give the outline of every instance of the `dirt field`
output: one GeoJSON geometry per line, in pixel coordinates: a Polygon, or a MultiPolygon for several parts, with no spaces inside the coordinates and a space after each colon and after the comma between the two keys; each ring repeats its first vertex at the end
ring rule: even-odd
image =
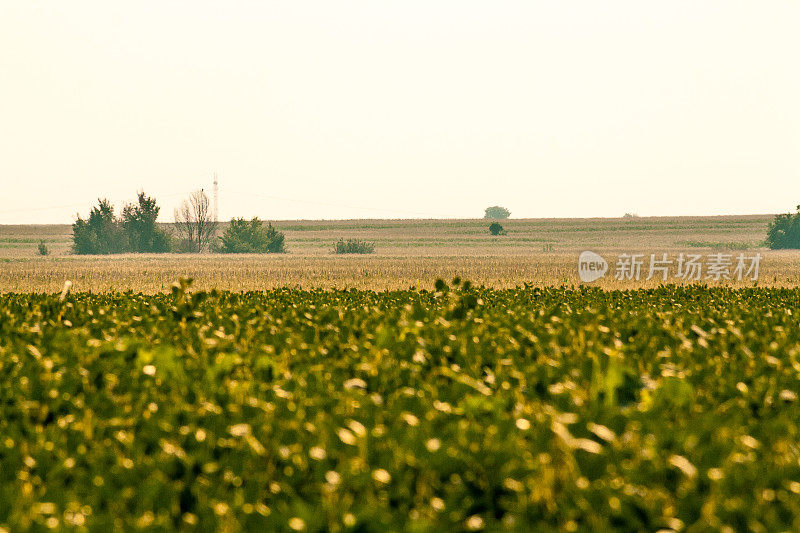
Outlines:
{"type": "MultiPolygon", "coordinates": [[[[531,219],[502,221],[508,235],[490,237],[486,220],[406,220],[282,221],[274,225],[286,234],[288,255],[158,255],[76,256],[70,254],[71,226],[0,226],[0,291],[54,292],[61,289],[65,280],[73,281],[76,290],[129,290],[151,292],[166,290],[179,276],[194,276],[198,287],[240,290],[258,290],[276,286],[327,287],[352,287],[379,290],[430,286],[437,277],[449,279],[457,275],[488,286],[511,287],[524,284],[545,285],[580,284],[577,266],[579,252],[593,249],[609,261],[610,272],[592,284],[607,288],[628,288],[659,285],[657,276],[647,282],[647,261],[652,253],[675,260],[679,254],[731,254],[734,264],[738,255],[762,255],[758,286],[800,286],[800,251],[767,251],[762,244],[771,215],[592,219],[531,219]],[[643,272],[640,280],[614,280],[614,264],[621,253],[645,253],[643,272]],[[333,243],[339,238],[354,237],[376,242],[376,253],[368,256],[337,256],[330,253],[333,243]],[[37,255],[37,245],[43,239],[52,252],[47,257],[37,255]]],[[[704,283],[732,283],[702,278],[704,283]]],[[[735,284],[753,285],[754,281],[746,280],[735,284]]],[[[667,282],[684,282],[671,276],[667,282]]]]}

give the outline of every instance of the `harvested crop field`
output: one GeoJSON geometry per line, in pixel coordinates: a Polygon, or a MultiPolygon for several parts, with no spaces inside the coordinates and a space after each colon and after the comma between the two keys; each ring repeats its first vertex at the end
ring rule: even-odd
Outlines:
{"type": "MultiPolygon", "coordinates": [[[[197,287],[233,290],[261,290],[285,286],[374,289],[379,290],[430,286],[432,280],[459,275],[481,285],[503,288],[525,285],[552,286],[580,284],[577,268],[578,255],[585,249],[605,254],[611,262],[618,253],[667,254],[690,253],[761,254],[763,258],[758,286],[796,286],[800,284],[800,251],[767,251],[763,246],[769,215],[746,216],[625,218],[615,219],[539,219],[502,221],[508,235],[491,237],[485,220],[370,220],[348,221],[277,221],[275,227],[285,232],[289,254],[261,255],[184,254],[87,256],[70,255],[70,226],[0,226],[0,291],[58,292],[66,279],[73,282],[77,291],[131,290],[152,293],[167,290],[178,276],[194,277],[197,287]],[[376,243],[375,254],[350,256],[332,255],[332,246],[340,238],[356,238],[376,243]],[[49,256],[39,257],[35,249],[41,237],[53,251],[49,256]]],[[[626,281],[608,276],[594,284],[607,289],[658,286],[657,279],[626,281]]],[[[752,281],[720,280],[720,284],[755,285],[752,281]]],[[[718,280],[699,280],[714,285],[718,280]]]]}

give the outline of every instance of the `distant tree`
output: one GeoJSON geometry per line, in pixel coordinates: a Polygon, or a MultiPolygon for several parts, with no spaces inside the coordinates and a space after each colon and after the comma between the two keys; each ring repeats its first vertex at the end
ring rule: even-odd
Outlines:
{"type": "Polygon", "coordinates": [[[487,219],[505,219],[509,218],[511,214],[509,210],[503,207],[499,206],[492,206],[486,208],[484,218],[487,219]]]}
{"type": "Polygon", "coordinates": [[[126,239],[119,220],[114,216],[114,208],[107,199],[98,199],[98,206],[93,207],[87,220],[83,220],[79,215],[72,227],[73,231],[73,251],[78,254],[105,254],[120,253],[126,250],[126,239]]]}
{"type": "Polygon", "coordinates": [[[249,221],[242,218],[233,218],[228,227],[220,238],[220,244],[217,250],[223,253],[285,253],[284,234],[276,230],[270,223],[265,227],[262,221],[256,217],[249,221]]]}
{"type": "Polygon", "coordinates": [[[187,251],[200,252],[208,248],[216,233],[217,223],[213,218],[208,197],[203,191],[199,190],[191,194],[174,213],[176,229],[184,241],[187,251]]]}
{"type": "Polygon", "coordinates": [[[800,249],[800,205],[798,205],[794,214],[789,213],[776,215],[772,221],[768,224],[766,243],[770,249],[800,249]]]}
{"type": "Polygon", "coordinates": [[[639,218],[639,215],[635,213],[630,212],[626,212],[623,216],[623,218],[639,218]]]}
{"type": "Polygon", "coordinates": [[[130,251],[145,253],[164,253],[169,251],[170,245],[170,239],[168,234],[158,226],[156,222],[160,209],[154,198],[148,196],[143,192],[138,192],[138,203],[127,204],[124,208],[122,214],[122,226],[128,240],[128,246],[130,251]]]}
{"type": "Polygon", "coordinates": [[[502,225],[497,222],[492,222],[489,227],[489,232],[494,236],[503,235],[507,234],[503,227],[502,225]]]}
{"type": "Polygon", "coordinates": [[[40,240],[40,241],[37,248],[39,255],[44,256],[49,255],[49,249],[44,240],[40,240]]]}

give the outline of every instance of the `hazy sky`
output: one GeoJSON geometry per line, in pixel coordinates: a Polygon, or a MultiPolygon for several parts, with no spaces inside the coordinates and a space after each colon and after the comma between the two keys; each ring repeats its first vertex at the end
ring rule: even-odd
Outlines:
{"type": "Polygon", "coordinates": [[[220,173],[220,218],[257,215],[265,219],[478,217],[487,205],[506,205],[514,217],[619,216],[628,211],[646,215],[786,212],[800,202],[800,1],[463,1],[164,1],[1,1],[0,11],[0,223],[71,222],[78,211],[85,216],[99,195],[121,205],[142,189],[160,199],[165,222],[182,196],[195,188],[211,189],[211,173],[220,173]]]}

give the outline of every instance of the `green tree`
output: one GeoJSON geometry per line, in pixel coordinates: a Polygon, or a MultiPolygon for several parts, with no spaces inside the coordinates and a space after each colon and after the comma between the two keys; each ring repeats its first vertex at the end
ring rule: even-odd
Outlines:
{"type": "Polygon", "coordinates": [[[145,253],[160,253],[169,252],[170,242],[169,236],[163,229],[159,228],[156,222],[160,209],[155,199],[147,196],[144,192],[139,192],[138,197],[138,203],[127,204],[123,210],[122,217],[122,226],[128,240],[128,247],[130,251],[145,253]]]}
{"type": "Polygon", "coordinates": [[[492,206],[486,208],[484,218],[487,219],[505,219],[509,218],[511,214],[509,210],[503,207],[499,206],[492,206]]]}
{"type": "Polygon", "coordinates": [[[259,218],[255,217],[249,221],[243,218],[233,218],[224,233],[219,239],[220,243],[217,250],[223,253],[285,253],[285,237],[283,233],[275,229],[270,222],[266,227],[259,218]]]}
{"type": "Polygon", "coordinates": [[[126,250],[126,240],[120,222],[114,215],[114,208],[107,199],[99,199],[96,207],[92,208],[89,217],[85,220],[78,216],[72,227],[73,231],[73,251],[78,254],[105,254],[120,253],[126,250]]]}
{"type": "Polygon", "coordinates": [[[773,220],[769,223],[768,228],[766,242],[767,246],[771,249],[800,249],[800,205],[798,205],[794,214],[789,213],[776,215],[773,220]]]}

